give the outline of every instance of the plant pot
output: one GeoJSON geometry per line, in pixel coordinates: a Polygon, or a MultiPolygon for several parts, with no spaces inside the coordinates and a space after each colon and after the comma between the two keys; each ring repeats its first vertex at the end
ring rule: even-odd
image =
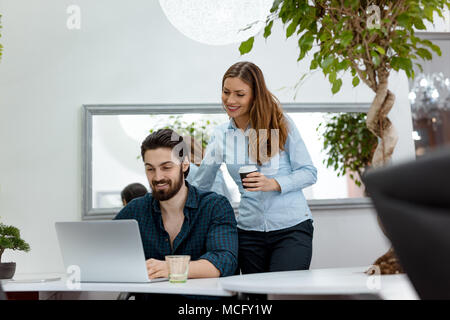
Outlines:
{"type": "Polygon", "coordinates": [[[15,262],[12,262],[8,263],[0,263],[0,279],[10,279],[14,276],[16,268],[16,264],[15,262]]]}

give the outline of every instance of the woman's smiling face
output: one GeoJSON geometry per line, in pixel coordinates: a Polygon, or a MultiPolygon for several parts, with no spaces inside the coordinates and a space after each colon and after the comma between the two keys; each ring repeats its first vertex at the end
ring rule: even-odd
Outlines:
{"type": "Polygon", "coordinates": [[[228,115],[235,120],[236,125],[242,124],[246,124],[249,119],[249,112],[253,99],[253,94],[252,90],[250,86],[240,79],[236,77],[230,77],[225,79],[223,88],[222,89],[222,102],[228,115]]]}

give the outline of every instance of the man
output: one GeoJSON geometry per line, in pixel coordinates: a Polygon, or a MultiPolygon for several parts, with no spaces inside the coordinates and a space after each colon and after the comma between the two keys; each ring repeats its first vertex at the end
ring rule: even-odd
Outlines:
{"type": "Polygon", "coordinates": [[[189,171],[188,149],[182,137],[170,129],[163,129],[149,135],[141,145],[141,154],[144,162],[146,174],[152,193],[133,200],[119,212],[115,219],[134,219],[138,221],[145,254],[148,274],[150,279],[168,277],[168,265],[164,260],[166,255],[191,255],[191,260],[189,267],[188,278],[200,278],[226,276],[233,275],[237,267],[238,242],[236,221],[232,207],[226,198],[213,192],[202,192],[185,181],[189,171]]]}

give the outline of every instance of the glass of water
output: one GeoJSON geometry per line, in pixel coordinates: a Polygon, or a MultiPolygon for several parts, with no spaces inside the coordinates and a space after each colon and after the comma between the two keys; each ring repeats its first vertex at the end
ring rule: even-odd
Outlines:
{"type": "Polygon", "coordinates": [[[164,257],[167,262],[169,267],[169,279],[170,283],[184,283],[187,281],[190,258],[190,255],[169,255],[164,257]]]}

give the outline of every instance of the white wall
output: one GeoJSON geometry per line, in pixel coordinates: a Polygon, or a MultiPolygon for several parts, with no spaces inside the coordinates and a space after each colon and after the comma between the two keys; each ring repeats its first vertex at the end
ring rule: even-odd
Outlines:
{"type": "MultiPolygon", "coordinates": [[[[81,219],[81,105],[99,103],[160,103],[219,102],[221,76],[232,63],[243,59],[255,62],[264,71],[268,85],[283,103],[293,101],[294,92],[287,90],[277,90],[285,86],[294,86],[301,74],[307,70],[310,61],[297,63],[298,50],[294,38],[286,41],[281,27],[276,27],[267,42],[259,36],[251,54],[240,58],[237,44],[219,47],[207,46],[188,39],[171,26],[163,14],[157,1],[137,0],[130,2],[119,0],[36,1],[14,0],[0,0],[0,11],[3,25],[1,42],[4,47],[3,59],[0,63],[0,143],[1,147],[0,168],[0,221],[19,227],[32,249],[30,253],[6,252],[4,259],[18,262],[18,272],[59,272],[64,270],[54,228],[54,221],[75,221],[81,219]],[[66,28],[66,7],[74,2],[82,8],[82,30],[71,31],[66,28]]],[[[377,227],[373,214],[368,209],[348,212],[329,211],[316,214],[316,229],[313,267],[356,265],[366,265],[386,250],[387,246],[377,227]]],[[[353,91],[348,77],[340,95],[332,96],[329,84],[320,73],[314,73],[302,87],[297,101],[313,101],[370,102],[374,94],[363,86],[353,91]]],[[[395,156],[400,159],[407,158],[413,154],[411,136],[409,107],[406,100],[407,82],[402,74],[393,84],[398,95],[394,122],[398,127],[401,137],[395,156]]]]}
{"type": "Polygon", "coordinates": [[[320,268],[358,266],[368,266],[374,263],[374,261],[388,250],[390,246],[388,239],[384,235],[379,227],[377,220],[375,210],[368,208],[366,209],[355,209],[319,211],[313,210],[314,223],[313,256],[310,267],[313,269],[320,268]]]}

